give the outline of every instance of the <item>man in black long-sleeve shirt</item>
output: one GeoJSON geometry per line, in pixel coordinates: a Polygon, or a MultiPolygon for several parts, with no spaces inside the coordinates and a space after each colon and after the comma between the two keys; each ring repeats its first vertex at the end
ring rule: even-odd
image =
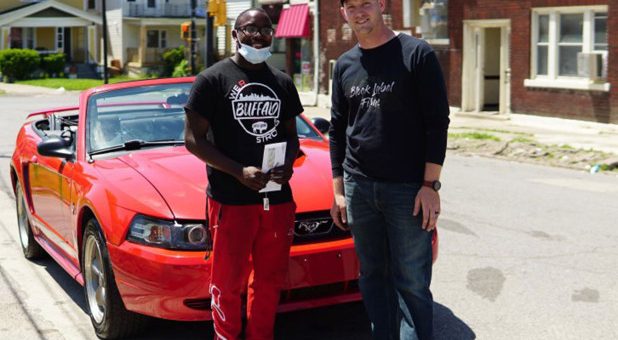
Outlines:
{"type": "Polygon", "coordinates": [[[384,24],[381,15],[384,9],[384,0],[340,0],[342,14],[355,33],[359,44],[345,53],[338,59],[334,72],[332,94],[332,112],[330,136],[332,167],[335,197],[331,214],[336,224],[343,229],[351,228],[361,265],[360,289],[372,324],[373,337],[377,339],[413,339],[415,332],[419,339],[430,339],[432,335],[432,297],[430,289],[432,257],[431,238],[440,212],[439,179],[445,156],[449,112],[443,76],[435,54],[429,45],[421,40],[402,34],[397,35],[384,24]]]}

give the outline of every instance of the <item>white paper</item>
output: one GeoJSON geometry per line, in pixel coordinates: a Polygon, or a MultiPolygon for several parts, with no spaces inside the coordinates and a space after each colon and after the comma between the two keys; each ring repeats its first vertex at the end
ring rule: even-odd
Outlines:
{"type": "MultiPolygon", "coordinates": [[[[286,142],[281,142],[277,143],[269,144],[265,145],[263,157],[262,168],[261,167],[262,172],[267,173],[274,168],[285,165],[286,142]]],[[[273,181],[269,181],[263,189],[259,191],[261,193],[266,192],[277,191],[281,190],[281,185],[273,181]]]]}

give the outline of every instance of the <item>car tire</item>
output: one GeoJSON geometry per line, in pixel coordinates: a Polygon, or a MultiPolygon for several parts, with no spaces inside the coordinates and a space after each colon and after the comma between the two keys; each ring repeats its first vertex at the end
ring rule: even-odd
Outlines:
{"type": "Polygon", "coordinates": [[[84,281],[84,293],[89,314],[97,336],[102,339],[114,339],[123,338],[140,333],[147,325],[148,317],[127,310],[120,296],[114,277],[104,239],[98,222],[94,219],[90,219],[87,223],[83,236],[81,265],[84,281]]]}
{"type": "Polygon", "coordinates": [[[35,239],[32,230],[28,214],[28,208],[20,183],[17,183],[15,193],[17,221],[21,248],[26,259],[31,260],[35,260],[44,256],[45,252],[44,250],[35,239]]]}

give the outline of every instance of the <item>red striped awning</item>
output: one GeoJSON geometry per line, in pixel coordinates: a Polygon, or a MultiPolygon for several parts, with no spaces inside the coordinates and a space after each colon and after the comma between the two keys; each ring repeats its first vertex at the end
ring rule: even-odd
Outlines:
{"type": "Polygon", "coordinates": [[[275,35],[276,38],[303,38],[309,36],[309,8],[307,4],[299,4],[295,5],[292,5],[288,8],[282,10],[275,35]]]}

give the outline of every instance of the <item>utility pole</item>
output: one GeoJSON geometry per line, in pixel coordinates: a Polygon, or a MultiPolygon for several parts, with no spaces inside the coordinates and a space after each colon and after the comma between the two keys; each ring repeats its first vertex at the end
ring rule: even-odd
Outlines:
{"type": "Polygon", "coordinates": [[[108,84],[109,80],[108,73],[108,68],[107,66],[108,62],[107,57],[108,53],[107,49],[108,45],[107,28],[106,5],[106,0],[102,0],[102,17],[103,51],[103,76],[104,84],[108,84]]]}
{"type": "Polygon", "coordinates": [[[196,57],[196,52],[197,36],[195,20],[196,14],[197,0],[191,0],[191,25],[190,52],[191,74],[193,75],[197,74],[195,61],[196,57]]]}

